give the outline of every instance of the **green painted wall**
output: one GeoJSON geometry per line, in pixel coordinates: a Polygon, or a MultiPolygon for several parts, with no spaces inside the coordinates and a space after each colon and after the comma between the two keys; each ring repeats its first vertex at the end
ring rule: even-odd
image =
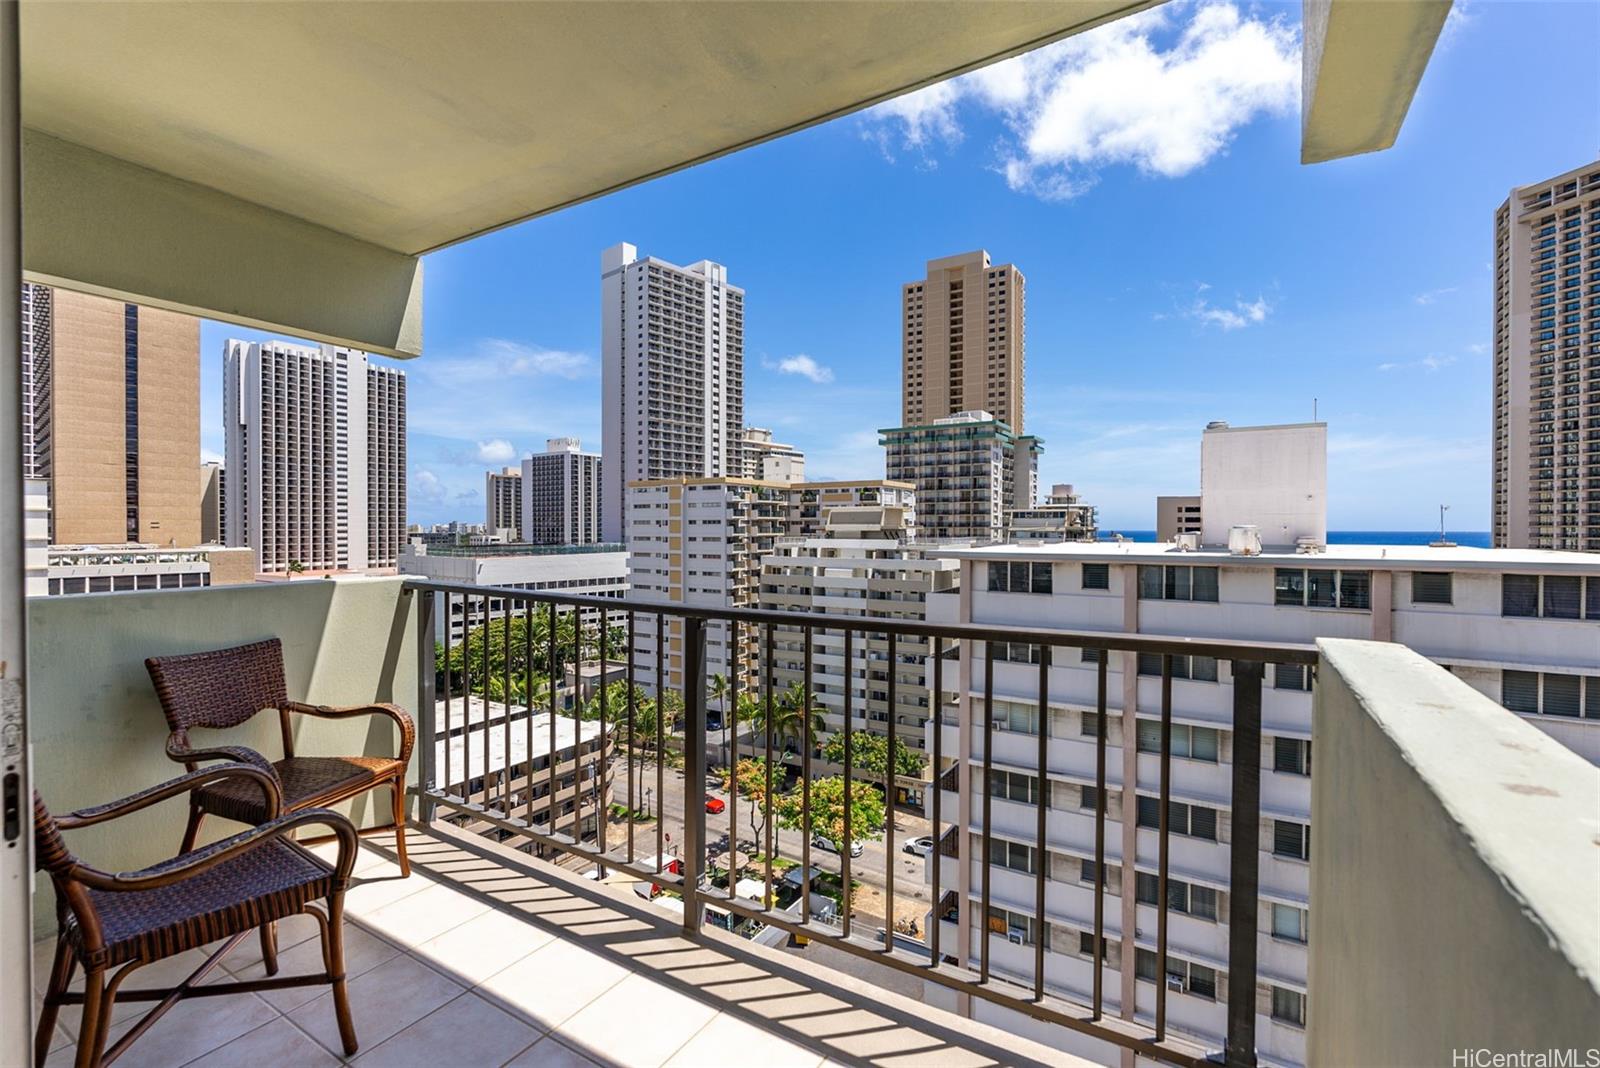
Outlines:
{"type": "MultiPolygon", "coordinates": [[[[145,657],[225,647],[275,636],[283,641],[289,696],[327,705],[391,701],[415,715],[417,687],[416,597],[404,591],[399,577],[351,577],[201,589],[41,598],[29,600],[30,731],[33,741],[34,783],[51,811],[62,812],[120,798],[184,772],[162,752],[168,729],[143,664],[145,657]]],[[[109,871],[134,869],[176,854],[186,813],[185,801],[173,799],[139,814],[69,835],[68,844],[84,861],[109,871]]],[[[396,730],[386,717],[364,717],[338,722],[297,717],[296,748],[302,755],[394,752],[396,730]]],[[[245,744],[274,759],[282,756],[276,715],[261,715],[230,732],[196,732],[196,740],[245,744]]],[[[342,806],[361,826],[388,823],[388,792],[383,790],[342,806]]],[[[53,925],[54,909],[47,880],[38,879],[35,924],[53,925]]],[[[213,818],[204,830],[208,839],[238,832],[241,826],[213,818]]]]}

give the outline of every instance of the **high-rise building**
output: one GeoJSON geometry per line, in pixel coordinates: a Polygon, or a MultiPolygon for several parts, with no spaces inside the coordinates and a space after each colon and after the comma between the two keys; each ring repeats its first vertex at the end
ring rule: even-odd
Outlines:
{"type": "Polygon", "coordinates": [[[960,412],[925,423],[881,430],[881,443],[886,449],[886,474],[889,479],[914,485],[918,509],[918,537],[937,539],[973,539],[996,542],[1005,538],[1007,510],[1031,508],[1036,498],[1038,455],[1043,452],[1043,440],[1014,433],[1011,427],[985,410],[960,412]]]}
{"type": "Polygon", "coordinates": [[[737,477],[743,475],[743,290],[728,284],[726,267],[704,260],[683,268],[652,257],[639,258],[635,246],[623,243],[602,252],[602,454],[605,459],[602,505],[605,541],[623,541],[627,486],[636,481],[669,478],[737,477]]]}
{"type": "Polygon", "coordinates": [[[488,471],[485,475],[486,528],[490,531],[511,530],[515,542],[525,541],[523,534],[524,494],[523,488],[524,478],[521,468],[507,467],[498,472],[488,471]]]}
{"type": "Polygon", "coordinates": [[[24,441],[22,463],[31,475],[50,482],[52,544],[140,543],[164,546],[192,546],[200,540],[200,495],[194,473],[199,457],[199,321],[191,316],[32,284],[23,286],[24,441]]]}
{"type": "Polygon", "coordinates": [[[1594,235],[1600,231],[1600,160],[1555,177],[1514,189],[1495,215],[1495,296],[1493,334],[1494,398],[1493,423],[1493,536],[1495,546],[1600,551],[1600,325],[1595,303],[1600,296],[1600,247],[1594,235]]]}
{"type": "Polygon", "coordinates": [[[1200,534],[1202,529],[1202,509],[1201,496],[1197,495],[1163,495],[1156,498],[1156,541],[1161,542],[1172,542],[1178,534],[1200,534]]]}
{"type": "Polygon", "coordinates": [[[278,341],[259,343],[230,340],[225,345],[224,417],[226,442],[225,543],[254,547],[262,572],[288,572],[292,563],[313,571],[394,568],[405,539],[406,477],[406,379],[403,371],[370,363],[365,353],[329,345],[311,346],[278,341]]]}
{"type": "Polygon", "coordinates": [[[523,540],[536,545],[587,545],[601,542],[605,519],[602,491],[604,464],[601,455],[582,452],[580,440],[575,438],[554,438],[547,441],[546,452],[526,458],[521,463],[521,531],[523,540]]]}
{"type": "Polygon", "coordinates": [[[207,544],[221,544],[226,527],[225,518],[225,493],[226,471],[222,464],[217,462],[203,462],[200,466],[201,506],[201,542],[207,544]]]}
{"type": "Polygon", "coordinates": [[[978,251],[927,261],[926,278],[902,285],[903,426],[921,426],[966,410],[987,410],[1018,434],[1024,430],[1024,342],[1025,278],[1014,265],[991,265],[987,251],[978,251]]]}
{"type": "Polygon", "coordinates": [[[745,477],[757,480],[785,482],[799,482],[805,479],[805,455],[792,445],[775,442],[770,428],[746,427],[743,440],[745,477]]]}
{"type": "MultiPolygon", "coordinates": [[[[1044,993],[1083,1004],[1095,988],[1096,950],[1101,949],[1106,1016],[1148,1020],[1163,983],[1169,1028],[1203,1048],[1221,1049],[1227,1029],[1230,894],[1255,892],[1261,930],[1255,1039],[1261,1064],[1306,1064],[1307,961],[1309,918],[1320,906],[1311,872],[1312,775],[1366,783],[1372,770],[1340,764],[1339,752],[1312,752],[1314,672],[1301,664],[1268,666],[1261,696],[1261,745],[1241,751],[1233,733],[1235,664],[1202,656],[1172,656],[1170,779],[1162,784],[1162,656],[1055,647],[1048,670],[1047,707],[1041,714],[1039,647],[994,642],[989,666],[983,643],[965,643],[944,671],[943,766],[934,770],[951,823],[932,859],[941,866],[940,946],[963,966],[985,959],[992,974],[1030,982],[1042,941],[1044,993]],[[1247,890],[1230,886],[1230,852],[1239,847],[1229,797],[1235,760],[1259,768],[1260,773],[1259,883],[1247,890]],[[1106,693],[1105,945],[1094,945],[1098,692],[1106,693]],[[1165,976],[1157,964],[1161,804],[1165,784],[1171,856],[1165,976]],[[983,878],[985,829],[996,834],[989,877],[983,878]],[[1048,880],[1043,914],[1035,911],[1035,872],[1048,880]],[[1048,809],[1042,853],[1034,830],[1040,804],[1048,809]],[[992,753],[983,753],[986,713],[993,723],[992,753]],[[986,710],[984,680],[992,669],[993,701],[986,710]]],[[[928,619],[934,623],[1186,636],[1197,639],[1304,642],[1335,636],[1404,643],[1590,761],[1600,763],[1600,685],[1593,677],[1600,598],[1600,557],[1577,553],[1434,546],[1335,545],[1309,554],[1290,544],[1243,555],[1210,545],[1180,554],[1167,544],[1101,542],[978,548],[940,552],[962,562],[961,596],[928,598],[928,619]]],[[[1106,1047],[973,997],[971,1012],[983,1021],[1106,1064],[1106,1047]]],[[[928,983],[929,1002],[950,1007],[956,995],[928,983]]],[[[1309,991],[1337,999],[1348,991],[1309,991]]]]}

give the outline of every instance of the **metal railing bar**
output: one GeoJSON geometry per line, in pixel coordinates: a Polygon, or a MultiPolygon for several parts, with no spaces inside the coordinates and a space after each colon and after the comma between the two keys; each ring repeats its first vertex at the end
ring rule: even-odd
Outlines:
{"type": "MultiPolygon", "coordinates": [[[[1098,631],[1048,630],[991,624],[945,624],[906,620],[873,619],[873,630],[908,637],[940,637],[948,639],[989,640],[1035,645],[1049,644],[1101,650],[1207,656],[1219,659],[1248,659],[1269,663],[1315,665],[1318,652],[1311,644],[1230,640],[1098,631]]],[[[838,626],[838,618],[817,612],[793,612],[737,607],[700,607],[585,595],[566,595],[498,587],[488,587],[406,578],[407,587],[478,595],[486,591],[503,596],[577,608],[636,608],[680,618],[698,618],[784,626],[829,628],[838,626]]]]}
{"type": "Polygon", "coordinates": [[[991,897],[992,829],[993,677],[993,643],[984,642],[983,752],[982,779],[980,786],[982,802],[982,835],[981,902],[978,928],[980,939],[980,984],[989,982],[990,947],[989,916],[991,897]]]}
{"type": "Polygon", "coordinates": [[[934,719],[933,744],[931,837],[933,844],[927,859],[931,873],[931,907],[929,925],[929,965],[936,969],[941,963],[940,954],[941,896],[940,873],[942,862],[939,846],[942,833],[941,775],[943,719],[942,684],[942,658],[936,639],[930,639],[930,647],[933,651],[933,691],[930,702],[934,719]]]}
{"type": "Polygon", "coordinates": [[[534,607],[531,602],[524,605],[523,619],[524,627],[524,661],[525,681],[524,704],[526,712],[525,732],[527,745],[526,750],[527,757],[525,781],[526,799],[524,823],[531,828],[534,821],[534,739],[533,636],[534,607]]]}
{"type": "Polygon", "coordinates": [[[895,870],[897,857],[894,848],[895,795],[897,784],[896,744],[897,696],[897,635],[890,631],[887,635],[888,678],[887,693],[888,710],[886,751],[887,755],[883,779],[885,798],[885,906],[884,951],[893,951],[895,920],[895,870]]]}
{"type": "Polygon", "coordinates": [[[1155,1038],[1160,1041],[1165,1037],[1168,948],[1168,914],[1170,803],[1172,655],[1162,656],[1160,743],[1157,914],[1157,944],[1155,1038]]]}
{"type": "MultiPolygon", "coordinates": [[[[447,794],[452,786],[452,765],[450,739],[452,701],[450,664],[452,645],[452,595],[446,591],[443,596],[444,604],[444,664],[443,668],[445,729],[443,789],[447,794]]],[[[436,747],[438,733],[435,729],[434,736],[426,739],[425,744],[436,747]]],[[[430,710],[418,708],[419,715],[427,715],[430,710]]]]}
{"type": "Polygon", "coordinates": [[[1099,1021],[1103,1016],[1104,950],[1104,902],[1107,879],[1105,868],[1105,826],[1107,805],[1106,786],[1107,722],[1107,683],[1109,654],[1102,652],[1097,668],[1097,713],[1096,763],[1094,944],[1095,954],[1093,980],[1092,1020],[1099,1021]]]}
{"type": "Polygon", "coordinates": [[[1049,806],[1047,768],[1049,729],[1048,697],[1051,647],[1043,644],[1039,649],[1039,666],[1037,712],[1037,780],[1039,784],[1039,799],[1036,807],[1035,916],[1039,926],[1034,947],[1034,996],[1037,1001],[1044,998],[1045,945],[1047,939],[1045,915],[1046,871],[1048,865],[1047,832],[1047,811],[1049,806]]]}
{"type": "Polygon", "coordinates": [[[512,604],[508,599],[502,601],[503,647],[503,702],[505,711],[503,731],[504,767],[499,771],[501,786],[501,809],[509,818],[513,813],[511,779],[512,772],[511,715],[512,708],[511,665],[511,624],[512,604]]]}
{"type": "Polygon", "coordinates": [[[656,864],[658,870],[663,870],[666,865],[664,834],[665,817],[664,802],[665,721],[667,716],[665,667],[664,652],[667,641],[664,615],[658,611],[655,616],[655,670],[656,692],[655,698],[656,742],[654,757],[656,773],[656,793],[654,809],[656,820],[656,864]]]}
{"type": "Polygon", "coordinates": [[[802,838],[801,895],[803,921],[809,922],[811,889],[810,866],[812,828],[811,817],[811,692],[813,631],[809,625],[803,629],[804,650],[803,655],[803,678],[801,711],[802,725],[801,791],[802,838]]]}
{"type": "Polygon", "coordinates": [[[561,672],[558,655],[557,637],[559,630],[558,606],[551,602],[548,615],[547,666],[551,683],[549,690],[549,742],[548,763],[549,767],[547,800],[545,825],[552,836],[557,832],[557,807],[556,800],[558,793],[556,755],[558,751],[557,722],[557,687],[555,683],[561,672]]]}
{"type": "MultiPolygon", "coordinates": [[[[608,792],[605,762],[608,751],[608,674],[610,650],[608,609],[602,607],[599,618],[599,669],[596,683],[599,689],[598,711],[599,719],[599,748],[600,760],[596,765],[596,781],[595,788],[596,808],[595,815],[597,844],[602,852],[608,849],[605,803],[608,792]]],[[[581,656],[578,671],[581,680],[581,656]]],[[[581,683],[576,692],[581,695],[581,683]]]]}
{"type": "Polygon", "coordinates": [[[635,727],[636,701],[635,688],[636,684],[635,655],[637,636],[635,612],[630,608],[627,612],[628,654],[626,673],[627,701],[627,833],[627,859],[630,864],[635,860],[635,814],[636,804],[635,761],[638,749],[635,727]]]}
{"type": "MultiPolygon", "coordinates": [[[[851,934],[851,916],[852,908],[850,851],[853,838],[852,824],[853,714],[853,628],[847,625],[843,629],[844,690],[843,701],[843,736],[844,754],[843,767],[844,839],[841,850],[842,922],[843,937],[849,938],[851,934]]],[[[892,864],[893,856],[887,856],[887,863],[892,864]]]]}
{"type": "Polygon", "coordinates": [[[763,901],[766,908],[770,908],[773,901],[773,871],[775,806],[773,796],[774,721],[775,643],[773,626],[770,622],[765,625],[765,668],[766,682],[764,700],[765,740],[764,827],[765,884],[763,901]]]}

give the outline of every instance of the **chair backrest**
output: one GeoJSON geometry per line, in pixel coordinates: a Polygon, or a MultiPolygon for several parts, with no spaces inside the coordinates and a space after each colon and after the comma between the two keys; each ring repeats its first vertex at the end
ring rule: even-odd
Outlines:
{"type": "Polygon", "coordinates": [[[240,725],[264,708],[282,709],[287,701],[280,639],[274,638],[231,648],[148,659],[144,663],[153,682],[170,729],[176,731],[198,728],[224,729],[240,725]]]}

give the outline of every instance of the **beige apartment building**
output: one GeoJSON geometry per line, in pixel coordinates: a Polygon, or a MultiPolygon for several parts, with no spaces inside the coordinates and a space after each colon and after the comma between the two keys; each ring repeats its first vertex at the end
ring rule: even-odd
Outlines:
{"type": "Polygon", "coordinates": [[[522,528],[523,516],[523,474],[521,468],[505,467],[500,472],[490,471],[485,473],[486,528],[491,533],[501,530],[512,530],[514,542],[525,541],[522,528]]]}
{"type": "MultiPolygon", "coordinates": [[[[921,549],[907,543],[915,510],[907,505],[863,504],[830,509],[822,530],[815,536],[781,539],[762,560],[759,605],[765,609],[835,615],[858,621],[877,619],[922,621],[930,594],[955,592],[961,565],[953,559],[929,559],[921,549]]],[[[854,633],[847,665],[844,635],[839,631],[813,631],[810,684],[828,732],[843,730],[845,693],[850,693],[851,727],[886,736],[892,720],[897,739],[910,749],[925,749],[930,690],[924,667],[932,651],[932,640],[924,636],[898,637],[891,659],[887,635],[854,633]],[[893,701],[889,680],[894,673],[893,701]]],[[[779,627],[775,635],[774,679],[779,691],[805,679],[805,633],[798,628],[779,627]]],[[[902,791],[902,802],[921,804],[920,790],[915,797],[902,791]]]]}
{"type": "Polygon", "coordinates": [[[803,482],[805,475],[805,459],[802,451],[791,445],[774,441],[773,432],[768,428],[746,427],[744,433],[744,473],[747,478],[784,482],[803,482]]]}
{"type": "Polygon", "coordinates": [[[1495,215],[1493,475],[1493,536],[1496,547],[1600,551],[1600,160],[1547,180],[1514,189],[1495,215]]]}
{"type": "Polygon", "coordinates": [[[926,278],[902,285],[903,426],[919,426],[967,410],[985,409],[1020,435],[1023,430],[1025,276],[1013,265],[992,265],[987,251],[980,250],[926,262],[926,278]]]}
{"type": "Polygon", "coordinates": [[[1165,495],[1156,497],[1156,541],[1173,542],[1178,534],[1200,534],[1202,529],[1202,505],[1200,495],[1165,495]]]}
{"type": "Polygon", "coordinates": [[[190,316],[38,285],[27,285],[23,298],[31,396],[26,402],[24,465],[50,483],[52,544],[142,543],[161,546],[193,546],[201,541],[200,491],[194,474],[199,460],[199,321],[190,316]]]}

